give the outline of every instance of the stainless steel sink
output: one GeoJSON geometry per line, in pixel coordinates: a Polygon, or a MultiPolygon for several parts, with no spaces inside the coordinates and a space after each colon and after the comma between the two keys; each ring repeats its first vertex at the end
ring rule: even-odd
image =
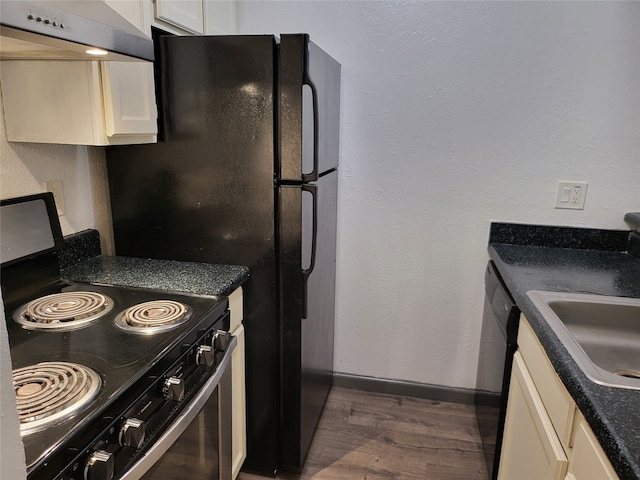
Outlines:
{"type": "Polygon", "coordinates": [[[540,291],[529,291],[527,294],[584,373],[596,383],[614,387],[640,390],[640,299],[583,294],[540,291]]]}

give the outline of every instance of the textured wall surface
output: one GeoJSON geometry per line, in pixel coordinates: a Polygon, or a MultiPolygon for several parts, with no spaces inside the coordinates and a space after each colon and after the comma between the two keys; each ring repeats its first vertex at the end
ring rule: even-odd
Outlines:
{"type": "MultiPolygon", "coordinates": [[[[482,279],[490,220],[498,221],[624,229],[623,213],[640,210],[640,8],[639,2],[298,2],[238,2],[238,33],[306,32],[343,65],[336,345],[336,369],[345,373],[460,387],[474,387],[483,294],[482,279]],[[584,211],[553,210],[556,180],[589,181],[584,211]]],[[[62,220],[64,234],[97,227],[106,239],[109,212],[101,150],[82,147],[9,143],[0,124],[0,196],[4,198],[43,191],[44,181],[61,179],[64,183],[67,214],[62,220]]],[[[12,388],[3,374],[1,395],[12,388]]]]}
{"type": "Polygon", "coordinates": [[[309,32],[312,39],[343,65],[336,341],[336,369],[345,373],[452,386],[474,387],[483,297],[483,273],[490,220],[496,221],[624,229],[623,215],[640,207],[640,29],[640,3],[636,2],[238,2],[238,33],[309,32]],[[585,210],[555,210],[553,206],[557,180],[589,181],[585,210]]]}
{"type": "Polygon", "coordinates": [[[7,142],[3,115],[0,125],[2,133],[0,137],[0,198],[8,198],[37,193],[46,191],[43,183],[54,180],[62,180],[65,200],[66,215],[60,217],[62,229],[65,235],[93,227],[93,209],[91,199],[91,185],[88,158],[88,148],[83,146],[7,142]]]}
{"type": "MultiPolygon", "coordinates": [[[[238,33],[305,32],[343,64],[336,355],[336,368],[343,373],[473,388],[483,296],[482,279],[490,220],[624,229],[623,213],[640,210],[640,13],[639,2],[299,2],[237,2],[238,33]],[[589,181],[585,210],[553,210],[556,180],[589,181]]],[[[61,221],[64,235],[98,227],[105,251],[110,246],[108,192],[101,148],[7,143],[4,125],[0,124],[0,197],[5,198],[42,191],[44,181],[63,180],[67,214],[61,221]]],[[[3,374],[0,400],[6,405],[7,392],[13,392],[8,377],[3,374]]],[[[5,441],[12,441],[2,417],[3,470],[5,466],[5,441]]],[[[6,356],[6,334],[0,331],[2,354],[6,356]]]]}

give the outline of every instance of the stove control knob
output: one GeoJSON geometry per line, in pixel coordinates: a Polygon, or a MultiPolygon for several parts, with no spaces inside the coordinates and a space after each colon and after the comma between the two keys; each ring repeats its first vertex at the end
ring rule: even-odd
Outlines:
{"type": "Polygon", "coordinates": [[[114,459],[111,453],[103,450],[96,450],[89,458],[85,466],[84,473],[84,480],[111,480],[114,476],[114,459]]]}
{"type": "Polygon", "coordinates": [[[124,422],[120,430],[118,439],[121,446],[126,447],[130,447],[135,449],[139,449],[144,441],[145,437],[145,425],[143,421],[136,418],[130,418],[124,422]]]}
{"type": "Polygon", "coordinates": [[[173,376],[165,380],[163,388],[163,392],[165,400],[174,401],[181,401],[184,397],[185,392],[184,389],[184,384],[181,378],[173,376]]]}
{"type": "Polygon", "coordinates": [[[197,365],[202,366],[209,367],[215,364],[215,358],[213,350],[211,346],[207,345],[201,345],[197,347],[195,360],[197,365]]]}
{"type": "Polygon", "coordinates": [[[214,334],[213,338],[212,345],[214,349],[220,351],[220,350],[224,351],[227,347],[230,339],[230,333],[222,330],[217,330],[214,334]]]}

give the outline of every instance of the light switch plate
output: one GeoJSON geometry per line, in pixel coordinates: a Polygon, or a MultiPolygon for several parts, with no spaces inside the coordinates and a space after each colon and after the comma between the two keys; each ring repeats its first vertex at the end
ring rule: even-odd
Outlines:
{"type": "Polygon", "coordinates": [[[588,182],[558,181],[557,185],[555,203],[555,208],[560,209],[584,209],[586,193],[588,182]]]}
{"type": "Polygon", "coordinates": [[[44,186],[47,192],[53,193],[54,198],[57,212],[58,216],[64,216],[66,212],[65,210],[65,206],[63,189],[63,185],[61,180],[55,180],[53,181],[45,182],[44,186]]]}

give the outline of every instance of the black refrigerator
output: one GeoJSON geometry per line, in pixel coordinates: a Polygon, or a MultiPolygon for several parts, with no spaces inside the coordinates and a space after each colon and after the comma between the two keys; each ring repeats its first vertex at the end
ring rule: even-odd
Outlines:
{"type": "Polygon", "coordinates": [[[336,228],[339,144],[340,64],[310,41],[306,34],[244,36],[178,37],[156,35],[156,86],[159,109],[159,140],[157,144],[107,147],[107,162],[116,255],[242,265],[250,267],[250,278],[244,286],[244,321],[246,341],[247,450],[244,470],[272,474],[281,466],[302,467],[332,382],[334,333],[336,228]]]}

